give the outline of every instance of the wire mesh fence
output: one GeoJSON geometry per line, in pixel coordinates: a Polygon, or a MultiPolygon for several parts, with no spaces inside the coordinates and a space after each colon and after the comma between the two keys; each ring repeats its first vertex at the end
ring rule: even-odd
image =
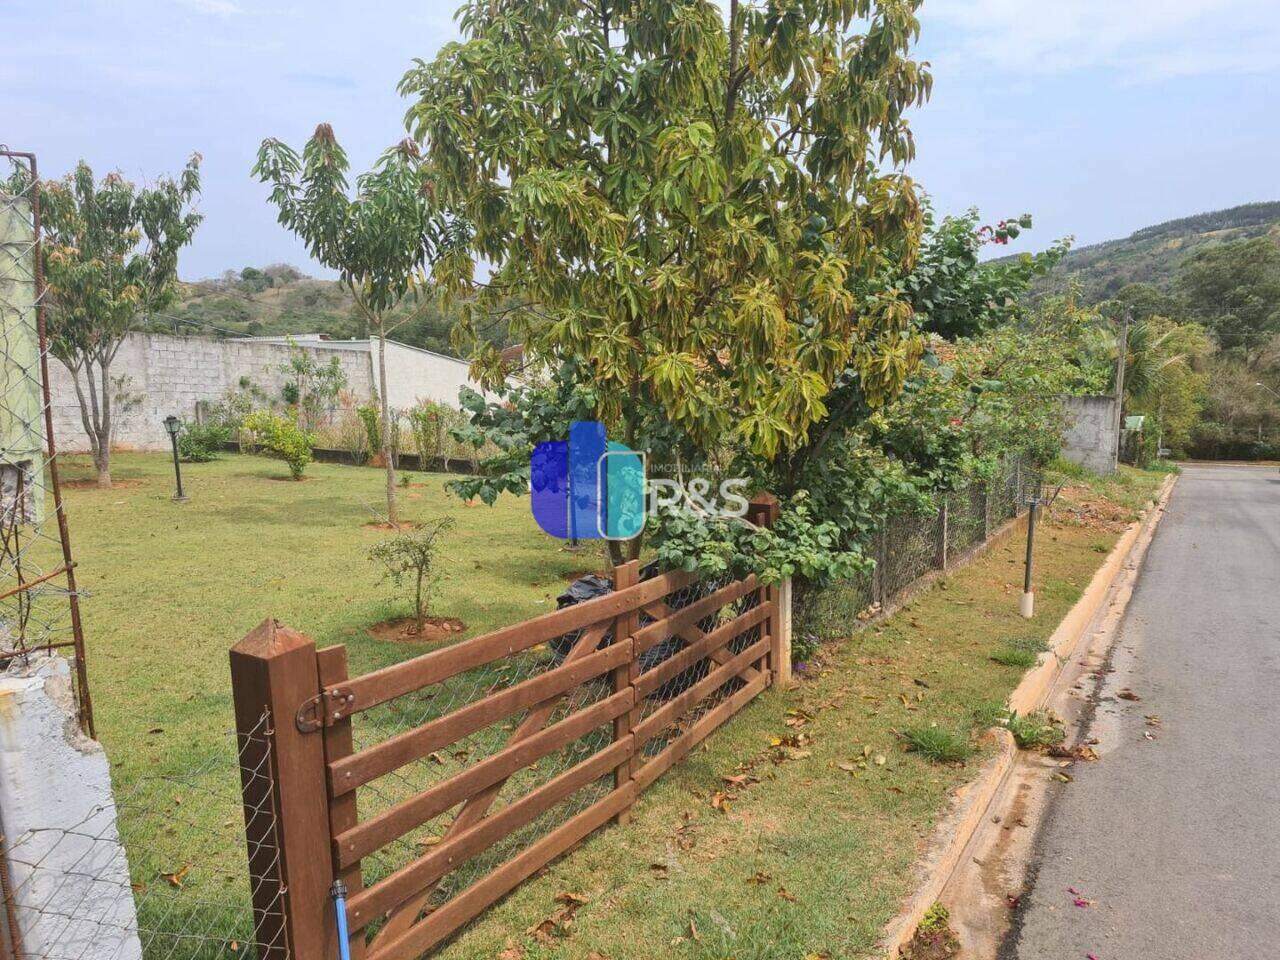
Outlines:
{"type": "Polygon", "coordinates": [[[182,765],[183,770],[141,778],[113,803],[108,795],[64,818],[66,805],[50,804],[48,825],[34,825],[4,839],[5,867],[6,945],[16,960],[205,960],[234,957],[288,956],[283,937],[284,890],[278,880],[277,814],[269,802],[246,808],[244,796],[272,797],[271,716],[264,714],[256,728],[238,737],[229,733],[218,752],[182,765]],[[251,856],[262,866],[258,888],[252,888],[247,863],[251,856]]]}
{"type": "Polygon", "coordinates": [[[821,588],[797,593],[795,604],[795,635],[799,646],[810,646],[848,636],[851,628],[892,607],[927,574],[950,567],[968,552],[984,543],[1001,525],[1025,512],[1030,497],[1039,495],[1042,482],[1041,470],[1020,455],[1003,459],[993,476],[938,495],[933,511],[889,517],[867,545],[875,564],[860,575],[821,588]]]}
{"type": "Polygon", "coordinates": [[[81,725],[90,732],[93,728],[73,560],[59,486],[48,389],[49,339],[45,326],[45,293],[40,252],[40,217],[36,161],[32,155],[0,148],[0,668],[32,651],[70,650],[76,665],[76,693],[81,725]]]}

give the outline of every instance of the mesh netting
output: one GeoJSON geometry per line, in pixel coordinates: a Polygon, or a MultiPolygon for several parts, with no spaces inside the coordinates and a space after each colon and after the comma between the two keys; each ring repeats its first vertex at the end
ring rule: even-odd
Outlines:
{"type": "Polygon", "coordinates": [[[48,430],[49,397],[45,372],[49,361],[43,314],[46,295],[40,271],[38,202],[34,157],[0,149],[0,669],[24,654],[59,649],[75,653],[77,698],[82,726],[92,728],[72,556],[58,488],[55,447],[48,430]]]}
{"type": "Polygon", "coordinates": [[[279,881],[275,812],[269,801],[273,789],[268,716],[264,715],[254,729],[240,736],[227,735],[220,750],[181,772],[143,778],[114,803],[104,797],[70,824],[36,826],[4,839],[19,956],[27,960],[79,960],[83,957],[155,960],[207,960],[238,956],[288,956],[282,933],[283,889],[279,881]],[[259,864],[258,888],[252,888],[246,866],[247,851],[259,864]],[[244,796],[258,796],[264,801],[244,811],[244,796]],[[253,902],[261,908],[255,921],[253,902]]]}

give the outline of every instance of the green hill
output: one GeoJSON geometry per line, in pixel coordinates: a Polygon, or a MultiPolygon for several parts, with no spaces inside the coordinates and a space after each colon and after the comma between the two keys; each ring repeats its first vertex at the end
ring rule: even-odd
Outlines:
{"type": "Polygon", "coordinates": [[[1280,239],[1280,201],[1249,204],[1174,220],[1140,229],[1126,238],[1104,242],[1070,251],[1046,281],[1054,288],[1064,286],[1070,279],[1079,282],[1084,302],[1094,302],[1111,297],[1129,283],[1149,283],[1165,290],[1171,289],[1180,263],[1195,252],[1211,245],[1268,235],[1280,239]]]}
{"type": "MultiPolygon", "coordinates": [[[[320,333],[337,338],[363,338],[369,332],[354,307],[351,296],[338,282],[307,277],[291,265],[278,264],[260,268],[248,267],[240,271],[227,271],[222,277],[182,283],[179,302],[150,320],[146,329],[156,332],[217,337],[261,336],[320,333]]],[[[448,337],[454,320],[433,304],[418,304],[415,317],[392,332],[396,340],[449,355],[457,355],[448,337]]],[[[504,324],[488,333],[502,346],[506,346],[504,324]]],[[[398,312],[405,315],[413,308],[407,307],[398,312]]]]}

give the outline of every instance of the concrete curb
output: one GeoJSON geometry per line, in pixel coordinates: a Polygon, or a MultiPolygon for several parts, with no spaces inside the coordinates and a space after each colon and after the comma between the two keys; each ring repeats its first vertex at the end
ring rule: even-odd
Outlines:
{"type": "Polygon", "coordinates": [[[998,740],[998,754],[985,762],[976,778],[958,788],[953,795],[947,814],[937,827],[922,859],[916,866],[923,879],[897,917],[889,924],[881,940],[880,948],[886,958],[896,958],[913,936],[926,911],[936,902],[958,866],[969,840],[979,828],[993,800],[1013,769],[1017,755],[1017,747],[1012,734],[1003,729],[993,729],[989,734],[998,740]]]}
{"type": "MultiPolygon", "coordinates": [[[[970,842],[1013,769],[1018,749],[1008,730],[994,729],[991,734],[999,739],[999,754],[985,763],[976,778],[957,789],[947,814],[935,829],[918,869],[922,880],[897,917],[887,927],[880,943],[881,956],[894,960],[911,939],[921,919],[946,888],[970,842]]],[[[1078,600],[1050,637],[1048,651],[1042,655],[1039,664],[1026,673],[1009,698],[1009,708],[1023,714],[1043,707],[1073,651],[1089,631],[1121,572],[1130,562],[1144,532],[1158,523],[1176,482],[1177,474],[1166,477],[1156,494],[1154,507],[1149,507],[1141,519],[1131,523],[1078,600]]]]}

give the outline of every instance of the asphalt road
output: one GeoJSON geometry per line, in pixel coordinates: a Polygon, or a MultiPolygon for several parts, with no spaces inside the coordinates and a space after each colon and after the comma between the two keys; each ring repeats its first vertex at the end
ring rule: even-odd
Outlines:
{"type": "Polygon", "coordinates": [[[1122,625],[1087,736],[1098,738],[1099,762],[1074,764],[1074,782],[1057,787],[1037,839],[1031,885],[1000,955],[1011,960],[1207,960],[1280,957],[1280,472],[1275,468],[1191,466],[1185,469],[1155,536],[1122,625]],[[1142,699],[1134,701],[1117,696],[1126,689],[1142,699]]]}

